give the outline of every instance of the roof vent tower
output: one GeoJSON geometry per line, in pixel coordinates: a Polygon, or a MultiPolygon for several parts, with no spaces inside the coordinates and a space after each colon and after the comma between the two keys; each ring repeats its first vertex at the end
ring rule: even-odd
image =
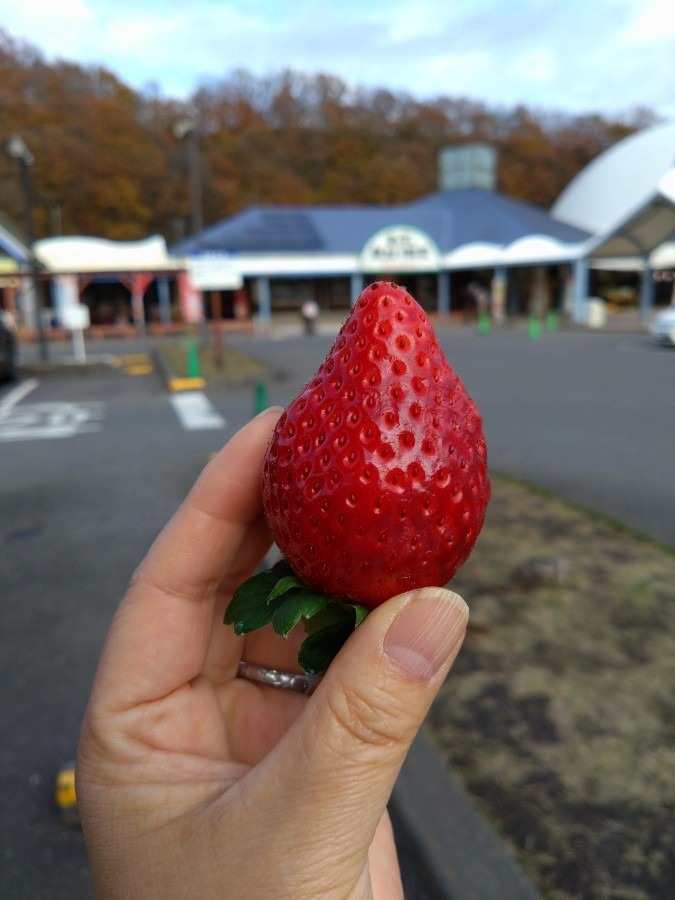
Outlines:
{"type": "Polygon", "coordinates": [[[494,147],[485,143],[468,143],[444,148],[439,152],[439,184],[440,190],[452,190],[477,187],[495,191],[496,183],[497,154],[494,147]]]}

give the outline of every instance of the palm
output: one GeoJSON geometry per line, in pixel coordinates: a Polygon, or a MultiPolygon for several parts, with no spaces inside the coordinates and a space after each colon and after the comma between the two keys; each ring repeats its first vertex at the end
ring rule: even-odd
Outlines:
{"type": "MultiPolygon", "coordinates": [[[[291,635],[287,641],[271,633],[262,633],[243,640],[233,639],[230,629],[220,624],[213,633],[201,672],[162,696],[138,702],[135,709],[126,709],[118,718],[108,721],[108,729],[117,731],[115,746],[119,749],[117,763],[132,762],[144,748],[160,752],[155,758],[158,772],[168,780],[178,776],[185,785],[185,763],[188,758],[195,764],[200,761],[225,767],[231,777],[239,777],[245,769],[256,764],[270,752],[300,713],[306,700],[300,695],[268,688],[234,678],[241,650],[245,657],[267,659],[280,668],[290,668],[301,636],[291,635]],[[233,655],[233,644],[239,652],[233,655]]],[[[148,765],[148,756],[143,752],[144,766],[148,765]]]]}
{"type": "MultiPolygon", "coordinates": [[[[326,810],[315,802],[322,791],[306,791],[306,774],[302,764],[304,730],[291,727],[305,709],[304,726],[324,708],[319,693],[312,698],[236,679],[239,659],[287,671],[296,669],[300,633],[284,639],[267,630],[240,638],[221,622],[231,591],[254,569],[267,549],[269,538],[261,515],[258,477],[273,418],[257,419],[231,441],[211,464],[141,565],[109,631],[82,731],[77,765],[78,793],[85,832],[93,836],[90,857],[95,878],[105,897],[221,896],[229,859],[237,860],[237,896],[261,896],[260,885],[269,886],[269,877],[249,851],[266,834],[268,861],[278,879],[282,870],[293,879],[313,868],[307,845],[320,833],[305,808],[320,820],[326,810]],[[300,831],[305,831],[304,857],[296,857],[300,831]],[[177,893],[173,878],[178,871],[185,891],[177,893]]],[[[400,897],[395,882],[395,849],[385,813],[376,831],[366,866],[364,854],[374,835],[367,816],[360,824],[364,839],[351,842],[347,868],[341,867],[343,877],[356,879],[363,896],[400,897]]],[[[315,846],[315,856],[334,849],[329,841],[315,846]]]]}

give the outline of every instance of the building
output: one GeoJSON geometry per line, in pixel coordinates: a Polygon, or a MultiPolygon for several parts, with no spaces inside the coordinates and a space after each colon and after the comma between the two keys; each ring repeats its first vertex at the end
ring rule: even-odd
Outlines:
{"type": "Polygon", "coordinates": [[[407,204],[392,206],[255,206],[213,225],[168,251],[161,237],[123,244],[89,238],[55,238],[36,242],[35,253],[50,284],[55,322],[63,309],[81,301],[90,309],[92,325],[138,329],[197,321],[204,316],[215,322],[268,321],[279,311],[298,310],[306,300],[315,300],[323,310],[347,310],[368,282],[382,278],[403,283],[429,312],[473,317],[487,304],[496,320],[511,315],[544,316],[550,309],[562,312],[578,323],[588,322],[591,299],[634,303],[646,318],[654,304],[670,302],[669,284],[675,265],[675,123],[665,123],[630,136],[596,158],[567,187],[549,212],[499,194],[495,189],[495,152],[484,144],[448,148],[439,159],[439,192],[407,204]]]}
{"type": "Polygon", "coordinates": [[[30,272],[31,253],[29,247],[18,235],[11,222],[4,217],[0,217],[0,310],[9,315],[12,320],[18,320],[18,311],[20,307],[33,309],[34,305],[30,272]]]}
{"type": "Polygon", "coordinates": [[[675,123],[666,123],[633,135],[603,153],[573,180],[549,213],[494,192],[495,161],[489,148],[478,144],[449,149],[440,159],[441,190],[437,193],[406,205],[381,207],[254,207],[208,228],[174,250],[190,259],[220,261],[240,273],[251,306],[263,320],[278,310],[298,307],[305,299],[315,299],[323,308],[348,307],[368,281],[386,277],[406,285],[429,311],[468,313],[473,285],[489,291],[494,315],[543,314],[551,307],[563,311],[578,323],[588,320],[588,300],[597,292],[612,300],[609,285],[614,284],[616,296],[638,297],[641,311],[646,317],[655,301],[655,273],[675,266],[675,246],[667,242],[675,237],[675,123]],[[623,280],[610,280],[607,273],[623,273],[623,280]]]}
{"type": "Polygon", "coordinates": [[[406,285],[427,310],[443,313],[468,307],[467,287],[476,278],[484,280],[487,288],[496,277],[505,278],[506,265],[556,266],[572,258],[579,243],[589,239],[588,231],[557,221],[545,212],[480,186],[444,190],[407,205],[380,207],[255,207],[204,230],[201,234],[179,246],[175,251],[191,259],[224,259],[240,273],[253,307],[263,320],[278,310],[297,308],[309,297],[325,308],[348,308],[368,282],[383,277],[406,285]]]}
{"type": "Polygon", "coordinates": [[[155,322],[168,325],[173,321],[190,320],[189,301],[176,286],[185,267],[184,261],[169,256],[164,239],[159,236],[132,242],[116,242],[93,237],[63,236],[36,241],[35,254],[50,285],[52,326],[66,328],[73,308],[86,307],[89,327],[122,333],[142,329],[155,322]]]}

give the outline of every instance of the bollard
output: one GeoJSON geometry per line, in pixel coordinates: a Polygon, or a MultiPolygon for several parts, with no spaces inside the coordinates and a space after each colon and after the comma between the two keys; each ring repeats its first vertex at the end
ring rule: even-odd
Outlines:
{"type": "Polygon", "coordinates": [[[186,343],[186,378],[201,378],[201,368],[197,340],[193,337],[189,337],[186,343]]]}
{"type": "Polygon", "coordinates": [[[547,314],[546,325],[546,329],[549,331],[556,331],[558,327],[558,313],[554,310],[549,310],[547,314]]]}
{"type": "Polygon", "coordinates": [[[541,335],[541,324],[540,320],[536,317],[532,316],[529,320],[528,325],[528,335],[530,339],[535,340],[540,339],[541,335]]]}
{"type": "Polygon", "coordinates": [[[477,332],[482,335],[486,335],[490,333],[491,326],[489,313],[482,311],[478,314],[477,327],[477,332]]]}
{"type": "Polygon", "coordinates": [[[262,412],[270,406],[267,385],[264,381],[257,381],[254,387],[254,402],[253,415],[254,417],[262,412]]]}

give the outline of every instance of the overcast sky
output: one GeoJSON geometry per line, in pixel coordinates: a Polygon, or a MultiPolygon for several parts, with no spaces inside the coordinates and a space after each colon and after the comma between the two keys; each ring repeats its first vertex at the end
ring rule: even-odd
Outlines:
{"type": "Polygon", "coordinates": [[[349,84],[405,91],[421,100],[444,94],[481,101],[491,106],[527,105],[538,110],[623,115],[642,105],[664,118],[675,119],[675,5],[669,0],[381,0],[205,0],[0,0],[0,24],[12,37],[26,40],[40,49],[50,61],[59,58],[86,64],[102,64],[137,90],[154,83],[165,97],[186,97],[206,79],[223,78],[234,68],[244,68],[259,76],[290,68],[304,73],[337,75],[349,84]]]}

